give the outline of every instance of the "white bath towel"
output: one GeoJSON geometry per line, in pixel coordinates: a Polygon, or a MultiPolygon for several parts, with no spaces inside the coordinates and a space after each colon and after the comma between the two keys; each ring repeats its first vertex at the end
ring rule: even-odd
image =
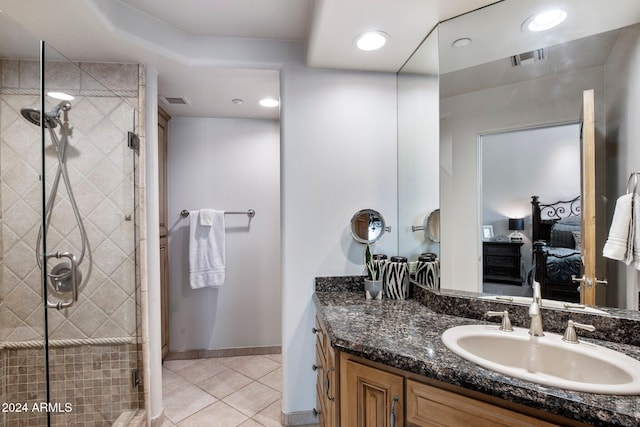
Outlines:
{"type": "Polygon", "coordinates": [[[603,256],[612,259],[622,261],[629,266],[633,258],[634,242],[635,232],[634,234],[632,203],[632,194],[625,194],[617,200],[611,225],[607,239],[603,249],[603,256]]]}
{"type": "Polygon", "coordinates": [[[193,290],[205,287],[219,287],[223,285],[225,280],[225,228],[224,211],[210,210],[190,211],[189,255],[189,275],[190,285],[193,290]],[[212,225],[202,225],[209,223],[212,225]]]}

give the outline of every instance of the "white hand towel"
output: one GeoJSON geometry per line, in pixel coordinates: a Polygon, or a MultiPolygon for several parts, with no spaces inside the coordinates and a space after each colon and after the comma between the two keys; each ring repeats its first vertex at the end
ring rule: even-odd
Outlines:
{"type": "Polygon", "coordinates": [[[211,209],[201,209],[199,212],[199,217],[200,225],[203,226],[213,226],[214,222],[215,210],[211,209]]]}
{"type": "Polygon", "coordinates": [[[629,265],[633,257],[634,229],[632,222],[632,194],[625,194],[617,199],[611,226],[608,237],[603,249],[603,256],[612,259],[622,261],[629,265]]]}
{"type": "Polygon", "coordinates": [[[202,211],[190,211],[189,255],[189,275],[190,285],[192,289],[197,289],[205,287],[219,287],[223,285],[225,280],[225,230],[224,211],[213,210],[211,213],[211,225],[202,225],[202,211]]]}

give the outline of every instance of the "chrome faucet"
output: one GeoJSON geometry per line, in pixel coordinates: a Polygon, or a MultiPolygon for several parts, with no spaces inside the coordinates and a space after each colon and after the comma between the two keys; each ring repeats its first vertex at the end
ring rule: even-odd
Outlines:
{"type": "Polygon", "coordinates": [[[529,332],[530,335],[538,337],[544,336],[543,330],[541,310],[541,298],[540,283],[534,280],[533,285],[533,300],[531,305],[529,309],[529,315],[531,320],[529,332]]]}

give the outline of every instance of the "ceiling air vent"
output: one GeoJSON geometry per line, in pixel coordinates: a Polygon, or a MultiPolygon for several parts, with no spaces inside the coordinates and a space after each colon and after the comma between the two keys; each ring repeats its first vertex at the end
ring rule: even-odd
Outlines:
{"type": "Polygon", "coordinates": [[[182,97],[167,97],[161,96],[159,97],[165,105],[187,105],[191,103],[186,99],[187,98],[182,97]]]}
{"type": "Polygon", "coordinates": [[[519,54],[510,57],[512,66],[517,67],[525,64],[542,60],[546,58],[546,53],[544,48],[538,49],[519,54]]]}

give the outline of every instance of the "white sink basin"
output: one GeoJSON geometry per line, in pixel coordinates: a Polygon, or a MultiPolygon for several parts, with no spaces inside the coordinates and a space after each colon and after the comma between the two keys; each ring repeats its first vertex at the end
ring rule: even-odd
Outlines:
{"type": "MultiPolygon", "coordinates": [[[[554,300],[542,299],[541,306],[543,308],[557,308],[570,310],[570,311],[603,315],[610,316],[607,312],[588,306],[576,303],[572,303],[554,300]]],[[[501,295],[492,295],[488,296],[481,296],[480,299],[502,302],[530,305],[533,299],[532,297],[501,295]]]]}
{"type": "Polygon", "coordinates": [[[598,345],[582,341],[575,345],[563,341],[560,335],[546,332],[544,337],[533,337],[528,334],[528,329],[514,328],[513,332],[500,331],[497,325],[466,325],[450,328],[443,333],[442,340],[449,349],[460,356],[483,367],[510,376],[541,384],[570,390],[602,394],[616,394],[631,395],[640,394],[640,361],[618,352],[598,345]]]}

